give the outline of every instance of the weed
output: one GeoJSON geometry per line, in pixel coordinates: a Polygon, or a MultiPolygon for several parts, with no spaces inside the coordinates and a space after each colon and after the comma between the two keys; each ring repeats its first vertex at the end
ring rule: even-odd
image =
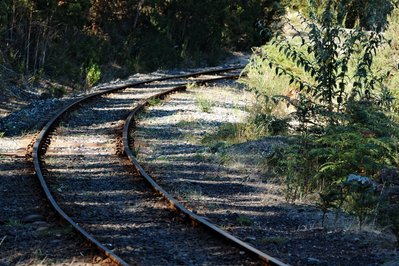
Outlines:
{"type": "Polygon", "coordinates": [[[232,159],[231,155],[223,151],[223,153],[222,151],[219,157],[219,164],[221,165],[225,165],[229,163],[232,159]]]}
{"type": "Polygon", "coordinates": [[[253,222],[252,221],[249,217],[242,215],[241,215],[235,220],[242,226],[251,226],[253,222]]]}
{"type": "Polygon", "coordinates": [[[187,142],[192,144],[194,145],[200,143],[201,139],[201,137],[195,134],[191,134],[187,133],[189,134],[184,134],[184,138],[187,142]]]}
{"type": "Polygon", "coordinates": [[[148,105],[150,106],[154,106],[159,105],[162,101],[161,99],[157,98],[150,98],[148,101],[148,105]]]}
{"type": "Polygon", "coordinates": [[[40,248],[36,250],[35,250],[34,254],[37,259],[41,259],[45,258],[45,256],[42,250],[40,248]]]}
{"type": "Polygon", "coordinates": [[[91,64],[89,68],[85,71],[87,72],[86,77],[86,83],[88,87],[91,87],[98,82],[101,78],[101,71],[100,67],[97,64],[93,63],[95,64],[91,64]]]}
{"type": "Polygon", "coordinates": [[[207,206],[209,210],[214,211],[218,209],[218,204],[214,203],[209,203],[211,204],[207,204],[209,205],[207,206]]]}
{"type": "Polygon", "coordinates": [[[200,161],[205,161],[209,159],[209,158],[210,157],[205,154],[198,152],[193,156],[194,161],[195,160],[200,161]]]}
{"type": "Polygon", "coordinates": [[[225,123],[218,128],[215,132],[206,134],[202,140],[202,144],[210,146],[212,151],[217,151],[217,149],[223,146],[227,146],[231,145],[245,142],[249,140],[253,140],[265,135],[263,131],[258,127],[254,124],[250,123],[225,123]]]}
{"type": "Polygon", "coordinates": [[[190,82],[192,83],[188,83],[186,86],[188,90],[196,88],[198,86],[196,82],[190,82]]]}
{"type": "Polygon", "coordinates": [[[375,212],[376,207],[378,200],[378,192],[374,183],[374,182],[367,178],[359,176],[354,175],[350,175],[349,178],[340,184],[343,188],[343,194],[346,196],[343,207],[346,210],[350,213],[355,215],[358,217],[359,225],[359,229],[361,230],[365,220],[369,215],[375,212]],[[356,178],[359,180],[350,180],[351,176],[356,178]]]}
{"type": "Polygon", "coordinates": [[[317,205],[322,212],[323,212],[322,219],[322,227],[325,227],[324,226],[326,215],[331,209],[337,209],[341,208],[342,205],[344,200],[344,196],[341,190],[339,190],[335,189],[335,190],[326,191],[319,194],[320,198],[320,200],[318,204],[317,205]]]}
{"type": "Polygon", "coordinates": [[[6,222],[6,224],[7,226],[14,227],[22,226],[23,224],[23,222],[19,220],[16,220],[12,219],[6,222]]]}
{"type": "Polygon", "coordinates": [[[63,235],[68,235],[73,234],[74,231],[72,226],[67,226],[63,227],[55,228],[50,228],[46,230],[40,231],[40,235],[45,236],[63,235]]]}
{"type": "Polygon", "coordinates": [[[225,145],[225,144],[229,145],[238,143],[242,142],[246,140],[245,138],[242,138],[242,124],[234,123],[226,123],[219,127],[216,132],[210,134],[206,134],[202,139],[202,143],[211,147],[211,150],[216,151],[220,147],[225,145]]]}
{"type": "Polygon", "coordinates": [[[202,112],[210,113],[211,112],[214,105],[214,104],[211,100],[207,99],[206,98],[202,96],[198,96],[196,100],[197,104],[198,104],[199,108],[202,112]]]}
{"type": "Polygon", "coordinates": [[[202,190],[200,189],[196,190],[198,189],[185,188],[187,189],[182,189],[178,194],[182,195],[182,197],[185,201],[200,200],[203,196],[202,190]]]}
{"type": "Polygon", "coordinates": [[[133,156],[136,157],[137,160],[140,154],[140,150],[141,150],[140,146],[134,146],[132,150],[133,156]]]}
{"type": "Polygon", "coordinates": [[[199,125],[199,123],[194,121],[193,121],[182,120],[180,121],[176,124],[177,127],[182,128],[186,128],[190,129],[195,127],[199,125]]]}
{"type": "Polygon", "coordinates": [[[3,138],[5,136],[5,132],[0,132],[0,138],[3,138]]]}

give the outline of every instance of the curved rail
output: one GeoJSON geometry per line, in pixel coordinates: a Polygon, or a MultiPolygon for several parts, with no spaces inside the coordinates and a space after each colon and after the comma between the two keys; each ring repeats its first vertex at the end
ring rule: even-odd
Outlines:
{"type": "Polygon", "coordinates": [[[56,125],[60,118],[66,113],[78,105],[82,103],[98,96],[114,92],[135,86],[143,85],[149,83],[163,81],[173,79],[178,79],[192,77],[209,74],[214,74],[236,70],[244,68],[242,66],[238,66],[236,67],[227,68],[205,71],[197,72],[189,74],[175,76],[171,76],[145,80],[144,81],[104,87],[102,91],[91,94],[80,98],[71,103],[58,112],[43,128],[38,135],[34,144],[32,154],[35,171],[38,178],[48,200],[57,213],[65,220],[79,233],[96,247],[116,264],[125,266],[130,265],[119,257],[109,249],[102,244],[64,212],[58,204],[51,193],[44,177],[40,159],[46,150],[46,141],[51,131],[56,125]]]}
{"type": "MultiPolygon", "coordinates": [[[[241,249],[256,257],[258,257],[264,264],[269,265],[286,266],[286,264],[272,257],[253,247],[213,224],[203,217],[196,214],[186,208],[158,184],[150,177],[139,163],[130,148],[129,141],[129,132],[134,120],[134,116],[145,107],[150,99],[161,98],[169,94],[174,92],[186,90],[187,86],[183,84],[183,86],[176,87],[162,93],[157,94],[139,102],[139,104],[134,108],[125,122],[123,130],[123,141],[124,151],[136,169],[151,186],[156,192],[163,196],[164,199],[169,203],[171,207],[175,209],[193,221],[203,226],[224,239],[229,241],[241,249]]],[[[239,76],[227,76],[227,77],[204,80],[204,81],[197,82],[198,84],[217,81],[223,79],[233,79],[239,76]]]]}

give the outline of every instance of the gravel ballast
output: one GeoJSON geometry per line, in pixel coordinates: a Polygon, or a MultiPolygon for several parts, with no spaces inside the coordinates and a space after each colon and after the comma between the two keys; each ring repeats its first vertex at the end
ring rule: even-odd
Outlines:
{"type": "Polygon", "coordinates": [[[161,104],[149,107],[139,118],[136,130],[132,133],[139,160],[159,184],[189,208],[206,217],[216,224],[266,253],[294,265],[379,265],[384,263],[397,261],[399,256],[395,246],[397,240],[390,234],[370,225],[362,231],[358,230],[357,219],[341,213],[337,221],[334,214],[328,214],[325,228],[321,226],[321,211],[313,204],[306,202],[299,202],[290,205],[285,201],[283,192],[284,187],[268,173],[264,158],[272,151],[274,146],[288,143],[286,137],[271,137],[255,141],[250,141],[230,146],[204,145],[203,139],[217,132],[219,127],[227,123],[244,122],[248,114],[244,111],[253,104],[253,99],[239,85],[233,83],[210,87],[194,87],[186,92],[173,95],[161,104]],[[204,112],[199,99],[210,101],[211,109],[204,112]]]}

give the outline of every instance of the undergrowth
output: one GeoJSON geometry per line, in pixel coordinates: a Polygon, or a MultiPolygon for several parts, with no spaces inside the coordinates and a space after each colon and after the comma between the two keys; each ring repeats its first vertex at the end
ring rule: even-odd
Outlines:
{"type": "Polygon", "coordinates": [[[150,106],[154,106],[159,105],[162,101],[161,99],[157,98],[151,98],[149,99],[148,100],[148,105],[150,106]]]}
{"type": "MultiPolygon", "coordinates": [[[[253,113],[251,117],[258,117],[269,127],[265,127],[267,134],[276,134],[272,128],[281,129],[295,138],[295,144],[278,148],[268,159],[268,164],[283,180],[287,200],[291,201],[319,193],[318,205],[324,214],[334,209],[341,209],[358,217],[360,228],[367,221],[372,220],[390,228],[398,235],[398,215],[391,215],[399,212],[399,206],[393,199],[399,184],[399,158],[398,101],[395,97],[399,96],[396,89],[399,85],[397,62],[399,48],[396,34],[399,23],[397,8],[389,19],[391,23],[385,34],[377,31],[365,31],[359,27],[349,30],[342,26],[343,19],[349,14],[331,1],[327,1],[320,6],[311,1],[309,16],[298,15],[303,26],[299,29],[292,27],[294,34],[292,38],[282,35],[278,36],[269,44],[255,50],[250,62],[245,71],[247,77],[241,79],[251,91],[255,92],[262,107],[253,113]],[[278,126],[270,127],[273,116],[278,122],[278,126]]],[[[376,30],[382,29],[381,25],[376,25],[376,30]]]]}
{"type": "Polygon", "coordinates": [[[200,110],[203,112],[209,113],[212,112],[212,109],[214,105],[214,102],[212,100],[205,98],[207,97],[202,96],[198,96],[196,99],[197,104],[200,110]]]}

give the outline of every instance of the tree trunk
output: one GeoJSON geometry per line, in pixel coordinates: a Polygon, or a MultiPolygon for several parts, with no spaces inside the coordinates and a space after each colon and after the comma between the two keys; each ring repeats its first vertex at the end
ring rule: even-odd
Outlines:
{"type": "Polygon", "coordinates": [[[133,28],[134,30],[137,26],[139,17],[141,12],[140,13],[143,4],[144,2],[144,0],[139,0],[138,4],[137,5],[135,18],[134,19],[133,28]]]}
{"type": "Polygon", "coordinates": [[[30,47],[31,39],[32,23],[33,9],[30,5],[29,10],[29,20],[27,40],[26,51],[26,57],[25,68],[27,74],[29,71],[29,67],[30,47]]]}

